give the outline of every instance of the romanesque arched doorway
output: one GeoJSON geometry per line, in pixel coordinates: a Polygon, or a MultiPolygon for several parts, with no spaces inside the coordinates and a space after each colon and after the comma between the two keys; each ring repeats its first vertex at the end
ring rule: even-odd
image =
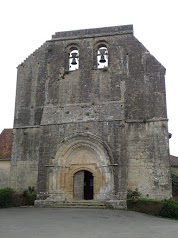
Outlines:
{"type": "Polygon", "coordinates": [[[51,164],[47,167],[48,183],[48,195],[54,199],[57,199],[62,201],[67,200],[84,200],[104,200],[112,198],[114,184],[112,166],[110,166],[110,162],[111,154],[108,148],[98,137],[88,134],[78,134],[68,138],[61,143],[57,152],[55,158],[51,159],[51,164]]]}
{"type": "Polygon", "coordinates": [[[94,185],[94,178],[92,173],[86,170],[82,170],[75,173],[73,183],[74,181],[74,190],[73,188],[74,194],[74,199],[79,200],[91,200],[93,199],[94,185]]]}

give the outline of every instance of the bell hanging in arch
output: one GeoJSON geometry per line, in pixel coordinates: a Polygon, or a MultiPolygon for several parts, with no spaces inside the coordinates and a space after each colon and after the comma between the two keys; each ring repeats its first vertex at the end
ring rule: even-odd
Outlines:
{"type": "Polygon", "coordinates": [[[101,63],[105,63],[106,61],[105,57],[106,51],[106,49],[101,48],[100,50],[99,48],[99,52],[101,56],[99,63],[100,62],[101,63]]]}
{"type": "Polygon", "coordinates": [[[106,62],[104,54],[103,56],[102,54],[99,62],[101,63],[105,63],[106,62]]]}
{"type": "Polygon", "coordinates": [[[77,64],[76,59],[77,58],[73,58],[71,63],[72,65],[76,65],[77,64]]]}
{"type": "Polygon", "coordinates": [[[77,53],[73,53],[71,54],[72,56],[72,60],[71,64],[74,65],[78,64],[77,63],[76,59],[77,55],[77,53]]]}

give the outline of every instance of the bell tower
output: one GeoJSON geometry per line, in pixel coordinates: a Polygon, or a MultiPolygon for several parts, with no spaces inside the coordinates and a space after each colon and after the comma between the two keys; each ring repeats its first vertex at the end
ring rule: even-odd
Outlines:
{"type": "Polygon", "coordinates": [[[56,202],[71,201],[79,199],[107,202],[116,208],[126,208],[127,191],[137,189],[143,197],[162,199],[171,197],[171,186],[169,162],[169,151],[165,86],[165,69],[133,35],[133,25],[99,28],[60,32],[56,33],[22,63],[18,67],[16,102],[14,121],[14,134],[11,171],[11,186],[18,191],[22,191],[30,186],[35,186],[38,194],[36,205],[42,204],[47,206],[56,202]]]}

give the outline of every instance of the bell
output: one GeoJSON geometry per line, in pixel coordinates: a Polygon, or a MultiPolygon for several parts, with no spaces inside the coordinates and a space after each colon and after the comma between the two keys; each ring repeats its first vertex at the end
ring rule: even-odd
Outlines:
{"type": "Polygon", "coordinates": [[[71,53],[72,57],[72,62],[71,63],[72,65],[76,65],[77,63],[76,59],[77,55],[77,53],[71,53]]]}
{"type": "Polygon", "coordinates": [[[76,59],[77,58],[73,58],[71,63],[72,65],[76,65],[77,64],[76,59]]]}
{"type": "Polygon", "coordinates": [[[101,63],[105,63],[106,62],[104,54],[103,56],[102,54],[99,62],[101,63]]]}
{"type": "Polygon", "coordinates": [[[100,47],[99,52],[101,56],[99,63],[100,62],[101,63],[105,63],[106,62],[105,57],[106,53],[106,49],[105,48],[101,48],[100,47]]]}

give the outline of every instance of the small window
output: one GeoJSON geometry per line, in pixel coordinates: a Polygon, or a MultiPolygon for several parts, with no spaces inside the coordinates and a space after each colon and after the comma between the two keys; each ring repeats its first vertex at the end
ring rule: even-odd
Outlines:
{"type": "Polygon", "coordinates": [[[72,48],[69,54],[69,71],[73,71],[79,69],[79,52],[77,48],[72,48]]]}
{"type": "Polygon", "coordinates": [[[108,67],[108,51],[106,46],[102,46],[98,48],[97,55],[97,68],[100,68],[98,69],[108,67]]]}

